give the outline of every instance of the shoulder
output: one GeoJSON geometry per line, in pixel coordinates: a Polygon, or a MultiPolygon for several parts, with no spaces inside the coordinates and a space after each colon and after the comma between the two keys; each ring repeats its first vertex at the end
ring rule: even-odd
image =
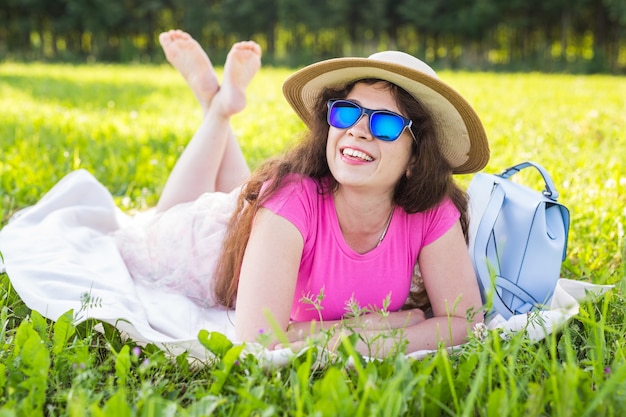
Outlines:
{"type": "Polygon", "coordinates": [[[288,174],[285,178],[279,189],[284,190],[295,192],[299,192],[311,194],[316,194],[320,193],[321,187],[321,182],[308,176],[303,175],[299,174],[288,174]]]}
{"type": "MultiPolygon", "coordinates": [[[[288,174],[282,181],[277,189],[272,192],[261,205],[268,207],[274,207],[281,206],[287,201],[295,199],[302,199],[307,200],[316,199],[321,193],[321,186],[319,181],[304,175],[296,174],[288,174]]],[[[270,183],[266,181],[261,190],[261,196],[266,191],[270,183]]]]}
{"type": "Polygon", "coordinates": [[[460,217],[460,212],[450,198],[446,197],[443,200],[431,208],[421,212],[406,214],[407,218],[412,222],[427,223],[434,221],[437,219],[450,217],[456,220],[460,217]]]}
{"type": "Polygon", "coordinates": [[[450,198],[446,197],[438,204],[434,207],[428,210],[427,213],[429,216],[436,217],[451,217],[456,220],[460,217],[460,213],[456,206],[450,198]]]}
{"type": "Polygon", "coordinates": [[[460,212],[450,198],[447,197],[435,206],[425,211],[411,214],[407,214],[407,218],[410,230],[421,230],[421,244],[426,245],[438,239],[455,224],[460,220],[460,212]]]}
{"type": "Polygon", "coordinates": [[[323,196],[319,181],[306,176],[290,174],[283,181],[279,187],[261,202],[262,206],[290,221],[302,232],[303,236],[308,236],[309,231],[313,229],[318,220],[321,215],[319,210],[323,210],[323,196]]]}

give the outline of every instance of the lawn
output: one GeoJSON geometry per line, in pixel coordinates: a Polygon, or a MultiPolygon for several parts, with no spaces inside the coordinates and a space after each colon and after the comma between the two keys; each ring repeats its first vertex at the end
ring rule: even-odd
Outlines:
{"type": "MultiPolygon", "coordinates": [[[[496,172],[521,161],[534,160],[548,169],[572,215],[569,247],[562,276],[600,284],[616,284],[616,288],[595,302],[582,304],[578,317],[540,343],[532,343],[520,333],[505,340],[495,331],[454,351],[441,350],[419,361],[396,355],[379,362],[365,362],[346,345],[330,363],[319,365],[312,350],[280,369],[266,369],[253,357],[233,358],[225,348],[212,363],[191,366],[185,355],[171,359],[153,346],[140,347],[122,339],[115,329],[104,325],[104,334],[93,329],[99,324],[89,321],[75,326],[69,314],[54,324],[23,305],[4,273],[0,277],[0,415],[120,415],[264,415],[375,416],[421,415],[573,416],[620,415],[626,414],[626,303],[623,292],[626,276],[624,227],[626,223],[626,85],[625,77],[527,74],[458,73],[442,72],[439,76],[458,89],[479,112],[489,136],[493,156],[484,171],[496,172]]],[[[154,205],[168,173],[200,119],[200,112],[181,78],[167,66],[82,66],[2,63],[0,67],[0,224],[4,225],[15,210],[35,203],[58,180],[73,169],[86,168],[108,187],[121,209],[130,212],[154,205]]],[[[289,70],[265,68],[250,85],[248,109],[233,120],[234,128],[251,167],[277,153],[299,136],[302,126],[281,96],[281,84],[289,70]]],[[[521,173],[528,184],[535,185],[538,178],[521,173]]],[[[471,177],[460,175],[459,182],[466,186],[471,177]]]]}

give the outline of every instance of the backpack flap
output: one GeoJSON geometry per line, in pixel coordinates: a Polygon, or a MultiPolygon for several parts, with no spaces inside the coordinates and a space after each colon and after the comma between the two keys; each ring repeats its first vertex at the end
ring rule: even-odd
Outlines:
{"type": "Polygon", "coordinates": [[[467,191],[470,197],[469,211],[470,221],[470,253],[484,298],[489,290],[492,294],[493,310],[507,319],[514,314],[525,313],[548,302],[560,273],[561,264],[565,254],[569,227],[569,211],[553,198],[511,181],[502,175],[476,174],[467,191]]]}

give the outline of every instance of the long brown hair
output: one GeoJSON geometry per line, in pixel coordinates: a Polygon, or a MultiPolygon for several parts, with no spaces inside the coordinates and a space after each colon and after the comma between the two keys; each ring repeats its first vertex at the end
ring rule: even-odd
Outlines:
{"type": "MultiPolygon", "coordinates": [[[[286,176],[291,173],[300,174],[317,180],[320,193],[332,192],[337,185],[330,172],[326,157],[326,144],[329,128],[326,119],[328,100],[332,98],[345,98],[357,82],[371,85],[382,82],[377,79],[366,79],[351,83],[342,88],[327,88],[319,95],[314,111],[315,117],[309,132],[291,149],[282,157],[268,160],[255,171],[244,185],[238,198],[236,208],[230,220],[222,250],[217,266],[215,291],[217,301],[228,307],[232,306],[235,300],[243,256],[247,245],[256,211],[281,185],[286,176]],[[330,178],[331,187],[323,190],[321,178],[330,178]],[[261,187],[269,181],[261,196],[261,187]]],[[[430,116],[416,99],[407,92],[394,84],[383,82],[404,114],[413,121],[412,130],[417,140],[413,142],[412,156],[406,175],[399,180],[394,193],[394,203],[409,213],[426,211],[438,205],[445,197],[449,197],[461,213],[461,224],[467,241],[467,195],[457,186],[452,177],[452,169],[440,152],[434,132],[430,116]]],[[[423,306],[425,294],[412,294],[412,305],[423,306]]]]}

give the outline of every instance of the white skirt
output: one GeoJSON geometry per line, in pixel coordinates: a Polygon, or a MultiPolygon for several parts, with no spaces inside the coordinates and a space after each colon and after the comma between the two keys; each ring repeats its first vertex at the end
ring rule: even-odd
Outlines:
{"type": "Polygon", "coordinates": [[[14,288],[28,307],[53,320],[72,310],[75,323],[92,317],[112,324],[135,340],[154,343],[167,350],[178,352],[188,349],[195,358],[207,357],[207,351],[197,340],[199,330],[217,331],[235,341],[234,312],[215,305],[212,290],[213,272],[228,220],[233,209],[237,193],[204,195],[195,202],[175,207],[161,214],[148,212],[135,216],[127,216],[115,204],[110,192],[85,170],[77,170],[64,177],[37,203],[16,213],[0,232],[0,271],[5,270],[14,288]]]}
{"type": "Polygon", "coordinates": [[[164,288],[185,296],[202,307],[214,307],[216,303],[214,293],[214,273],[217,261],[220,254],[228,222],[235,207],[237,197],[240,189],[238,188],[229,193],[216,192],[203,194],[195,201],[178,205],[158,214],[152,211],[140,214],[129,221],[113,234],[121,255],[131,275],[136,282],[146,286],[164,288]]]}

